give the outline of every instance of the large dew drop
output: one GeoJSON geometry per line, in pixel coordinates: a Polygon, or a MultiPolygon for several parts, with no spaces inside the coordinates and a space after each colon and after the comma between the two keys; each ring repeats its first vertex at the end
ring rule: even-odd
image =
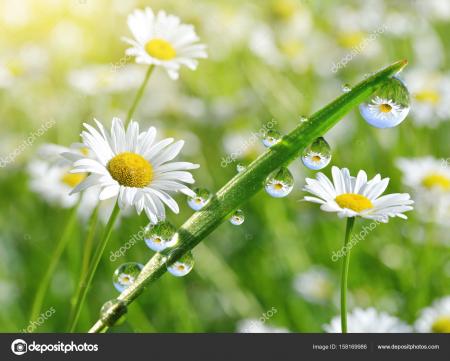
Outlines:
{"type": "Polygon", "coordinates": [[[116,299],[112,299],[114,300],[110,300],[103,304],[100,311],[100,318],[107,326],[118,325],[125,320],[125,315],[127,312],[127,307],[123,301],[116,299]]]}
{"type": "Polygon", "coordinates": [[[290,171],[287,168],[283,167],[273,172],[266,178],[265,185],[265,189],[268,194],[273,197],[278,198],[286,197],[293,189],[294,181],[293,177],[290,171]]]}
{"type": "Polygon", "coordinates": [[[156,224],[149,224],[145,229],[144,239],[148,247],[154,251],[159,252],[164,250],[175,245],[178,239],[175,237],[176,231],[175,227],[169,222],[165,221],[162,221],[156,224]]]}
{"type": "Polygon", "coordinates": [[[410,96],[408,90],[402,81],[395,77],[393,77],[386,80],[384,84],[376,91],[368,101],[360,104],[359,109],[362,116],[370,125],[379,128],[390,128],[398,125],[405,119],[409,112],[410,106],[410,96]]]}
{"type": "Polygon", "coordinates": [[[135,262],[130,262],[123,264],[116,269],[113,275],[113,282],[114,286],[119,292],[123,292],[127,288],[133,284],[141,271],[143,269],[143,265],[135,262]]]}
{"type": "Polygon", "coordinates": [[[230,218],[230,223],[234,225],[241,225],[245,220],[245,216],[243,211],[239,209],[234,212],[234,213],[230,218]]]}
{"type": "Polygon", "coordinates": [[[270,130],[266,131],[263,137],[262,141],[265,147],[270,147],[274,145],[279,142],[281,138],[281,134],[278,131],[274,130],[270,130]]]}
{"type": "Polygon", "coordinates": [[[315,170],[319,170],[324,168],[330,163],[332,154],[331,153],[331,149],[329,145],[323,137],[319,137],[309,146],[303,151],[302,157],[302,161],[305,166],[310,169],[315,170]]]}
{"type": "Polygon", "coordinates": [[[182,257],[177,261],[167,267],[168,272],[177,277],[182,277],[188,274],[192,269],[194,265],[194,259],[191,252],[188,252],[182,257]]]}
{"type": "Polygon", "coordinates": [[[192,191],[194,191],[196,195],[193,197],[189,197],[187,201],[189,207],[196,211],[198,211],[202,209],[208,202],[211,198],[211,192],[204,188],[197,188],[192,191]]]}

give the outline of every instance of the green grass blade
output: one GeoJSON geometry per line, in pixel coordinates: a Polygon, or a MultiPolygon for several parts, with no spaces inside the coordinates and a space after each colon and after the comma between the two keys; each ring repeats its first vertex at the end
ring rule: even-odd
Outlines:
{"type": "MultiPolygon", "coordinates": [[[[270,148],[248,166],[246,170],[238,174],[222,187],[204,208],[189,218],[178,231],[178,245],[167,255],[156,254],[147,263],[135,283],[124,291],[118,298],[128,305],[152,282],[162,276],[166,271],[166,265],[174,262],[204,239],[235,211],[242,204],[262,189],[266,178],[270,173],[281,166],[286,165],[298,157],[306,146],[313,142],[317,137],[322,136],[346,114],[368,98],[378,87],[382,86],[384,81],[397,73],[406,65],[408,61],[404,60],[395,63],[379,71],[357,85],[349,92],[341,96],[311,116],[307,121],[300,124],[290,133],[283,137],[281,141],[270,148]]],[[[103,331],[108,320],[100,320],[91,328],[90,332],[98,332],[103,331]]]]}

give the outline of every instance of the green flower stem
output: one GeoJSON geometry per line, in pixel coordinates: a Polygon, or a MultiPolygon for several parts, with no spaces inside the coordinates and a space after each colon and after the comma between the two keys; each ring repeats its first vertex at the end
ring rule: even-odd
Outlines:
{"type": "Polygon", "coordinates": [[[127,125],[131,119],[144,93],[146,86],[151,75],[152,74],[155,67],[154,65],[150,65],[147,71],[144,79],[140,87],[137,92],[131,107],[128,112],[125,121],[125,126],[128,126],[127,125]]]}
{"type": "Polygon", "coordinates": [[[102,239],[96,250],[94,257],[91,263],[88,271],[82,281],[82,289],[78,298],[76,301],[75,306],[74,316],[69,329],[70,332],[73,332],[76,326],[88,292],[96,271],[99,263],[112,233],[113,228],[119,214],[120,210],[117,201],[111,214],[108,222],[104,231],[102,239]]]}
{"type": "MultiPolygon", "coordinates": [[[[76,326],[87,292],[103,252],[110,235],[110,233],[100,245],[95,256],[99,259],[95,258],[91,268],[90,273],[87,273],[87,263],[89,260],[88,251],[90,255],[90,250],[85,250],[81,275],[81,280],[76,293],[69,318],[69,330],[72,332],[76,326]],[[87,277],[89,277],[87,283],[85,283],[87,277]]],[[[150,65],[148,68],[143,81],[135,96],[132,104],[128,112],[124,124],[126,128],[133,115],[145,91],[146,86],[155,67],[154,65],[150,65]]],[[[97,222],[98,212],[98,205],[91,217],[91,228],[87,239],[91,245],[95,232],[95,227],[97,222]]],[[[116,206],[111,217],[117,217],[118,213],[116,215],[114,211],[118,211],[117,203],[116,206]]],[[[106,231],[108,231],[108,227],[107,225],[106,231]]],[[[112,230],[113,223],[111,227],[112,230]]]]}
{"type": "Polygon", "coordinates": [[[92,252],[94,241],[98,220],[98,215],[99,211],[100,203],[98,203],[93,212],[90,219],[88,232],[85,240],[82,245],[84,250],[83,255],[79,283],[75,294],[72,301],[71,308],[69,315],[68,324],[69,328],[74,318],[75,306],[79,299],[83,288],[83,281],[86,277],[92,252]]]}
{"type": "MultiPolygon", "coordinates": [[[[314,141],[317,137],[322,136],[346,114],[352,109],[364,101],[390,77],[396,74],[407,64],[406,60],[395,63],[371,76],[357,85],[349,92],[344,94],[311,116],[309,120],[298,125],[293,131],[282,138],[280,142],[270,148],[247,167],[245,171],[239,173],[223,186],[205,207],[200,211],[193,214],[181,227],[177,232],[178,242],[176,247],[167,254],[163,255],[158,253],[149,260],[134,283],[120,294],[118,298],[127,306],[137,298],[148,285],[163,275],[166,271],[166,266],[173,263],[194,247],[212,232],[242,204],[263,188],[266,177],[274,170],[298,158],[305,147],[314,141]]],[[[105,317],[98,320],[89,332],[103,332],[107,326],[114,324],[115,315],[113,311],[105,317]]]]}
{"type": "Polygon", "coordinates": [[[42,309],[43,302],[51,280],[56,268],[63,253],[71,237],[72,232],[77,220],[77,211],[79,207],[80,201],[78,201],[76,205],[71,209],[69,217],[62,234],[56,247],[51,257],[50,262],[46,270],[46,272],[39,283],[39,287],[37,291],[33,302],[32,309],[30,317],[30,321],[34,321],[39,315],[42,309]]]}
{"type": "Polygon", "coordinates": [[[355,217],[348,217],[347,221],[344,245],[345,251],[342,269],[341,280],[341,329],[342,333],[347,333],[347,286],[348,274],[350,258],[350,249],[347,248],[348,243],[355,221],[355,217]]]}

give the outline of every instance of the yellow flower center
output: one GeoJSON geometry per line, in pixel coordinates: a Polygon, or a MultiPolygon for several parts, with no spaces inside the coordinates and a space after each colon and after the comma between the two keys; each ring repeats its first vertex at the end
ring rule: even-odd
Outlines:
{"type": "Polygon", "coordinates": [[[414,94],[414,97],[419,101],[424,102],[428,102],[432,104],[434,104],[438,103],[440,99],[440,95],[437,91],[433,90],[424,90],[414,94]]]}
{"type": "Polygon", "coordinates": [[[176,51],[172,45],[167,41],[163,39],[153,39],[146,43],[145,48],[148,54],[157,59],[167,61],[173,59],[176,55],[176,51]]]}
{"type": "Polygon", "coordinates": [[[178,266],[177,264],[177,269],[180,271],[184,271],[185,270],[185,266],[183,264],[179,264],[178,266]]]}
{"type": "Polygon", "coordinates": [[[62,176],[61,181],[65,184],[72,188],[76,187],[79,183],[80,183],[86,178],[86,174],[84,173],[73,173],[75,174],[69,173],[67,173],[62,176]]]}
{"type": "Polygon", "coordinates": [[[343,47],[348,49],[356,47],[361,44],[365,37],[364,33],[360,32],[347,32],[349,33],[344,33],[339,36],[338,39],[339,44],[343,47]]]}
{"type": "Polygon", "coordinates": [[[129,285],[134,282],[134,280],[132,276],[126,275],[122,275],[120,279],[120,282],[125,285],[129,285]]]}
{"type": "Polygon", "coordinates": [[[275,190],[282,190],[283,188],[283,184],[279,182],[278,182],[276,183],[275,183],[273,187],[274,187],[275,190]]]}
{"type": "Polygon", "coordinates": [[[387,113],[391,111],[392,110],[392,106],[388,104],[384,103],[386,104],[381,104],[379,107],[380,111],[384,113],[387,113]]]}
{"type": "Polygon", "coordinates": [[[117,155],[109,161],[107,168],[111,176],[121,185],[129,187],[142,188],[146,186],[151,182],[153,175],[153,169],[149,162],[141,156],[137,154],[129,152],[125,152],[117,155]]]}
{"type": "Polygon", "coordinates": [[[312,161],[317,163],[321,161],[321,157],[317,155],[315,155],[311,157],[311,159],[312,161]]]}
{"type": "Polygon", "coordinates": [[[432,331],[435,333],[450,333],[450,316],[445,316],[438,318],[432,325],[432,331]]]}
{"type": "Polygon", "coordinates": [[[296,9],[296,5],[295,1],[289,0],[277,0],[272,3],[271,7],[274,14],[274,15],[282,20],[289,20],[295,13],[296,9]]]}
{"type": "Polygon", "coordinates": [[[280,44],[280,48],[283,53],[288,57],[292,59],[293,58],[294,58],[301,53],[304,49],[304,45],[296,39],[289,41],[285,41],[280,44]]]}
{"type": "Polygon", "coordinates": [[[440,188],[443,190],[450,190],[450,179],[447,177],[441,174],[436,173],[432,173],[423,178],[422,183],[423,186],[430,189],[435,188],[440,188]]]}
{"type": "Polygon", "coordinates": [[[335,199],[336,202],[340,207],[350,209],[356,212],[361,212],[361,211],[373,208],[372,202],[366,197],[362,195],[358,194],[353,194],[347,193],[345,194],[338,195],[335,199]]]}

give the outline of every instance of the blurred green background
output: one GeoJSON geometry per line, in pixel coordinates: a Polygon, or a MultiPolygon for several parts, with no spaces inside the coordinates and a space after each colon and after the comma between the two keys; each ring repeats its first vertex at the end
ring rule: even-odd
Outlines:
{"type": "MultiPolygon", "coordinates": [[[[196,71],[182,70],[178,81],[173,81],[158,68],[134,117],[144,128],[152,124],[159,129],[159,136],[171,136],[187,140],[182,158],[202,165],[194,174],[197,185],[216,191],[235,174],[237,161],[223,167],[222,159],[240,149],[239,162],[247,164],[265,150],[260,142],[242,146],[265,124],[275,118],[279,132],[286,133],[297,125],[300,115],[308,116],[342,93],[342,84],[355,84],[370,73],[405,57],[410,63],[402,75],[408,84],[408,74],[425,73],[449,82],[450,15],[444,1],[330,1],[260,0],[256,1],[212,0],[181,1],[87,0],[2,0],[0,7],[0,112],[2,125],[0,133],[0,157],[6,157],[34,131],[49,120],[56,124],[0,170],[0,332],[19,332],[29,325],[32,301],[71,211],[51,205],[30,189],[27,167],[42,143],[67,145],[78,141],[82,125],[96,117],[108,125],[113,116],[125,117],[146,67],[133,65],[134,60],[123,55],[127,46],[119,38],[130,35],[125,19],[132,10],[148,6],[178,15],[184,22],[194,24],[202,42],[208,45],[209,58],[201,61],[196,71]]],[[[243,320],[259,318],[273,308],[277,311],[263,324],[296,332],[322,332],[325,324],[338,313],[340,262],[333,262],[330,255],[342,246],[345,222],[309,203],[302,202],[304,179],[315,175],[298,160],[289,167],[297,183],[288,198],[275,199],[262,192],[242,207],[247,219],[240,227],[225,223],[193,251],[196,262],[193,272],[181,279],[166,274],[130,307],[125,323],[113,328],[112,332],[235,332],[243,320]]],[[[374,307],[413,324],[420,310],[437,298],[448,295],[450,286],[449,225],[421,217],[419,212],[412,211],[407,221],[396,218],[378,227],[352,250],[349,281],[350,307],[374,307]]],[[[446,161],[450,156],[448,117],[437,110],[436,94],[424,88],[414,95],[410,114],[400,126],[392,129],[374,129],[364,122],[356,109],[325,136],[332,148],[332,164],[350,168],[352,174],[363,168],[371,178],[377,173],[392,178],[387,192],[409,192],[394,161],[399,157],[432,156],[446,161]],[[416,116],[414,103],[428,107],[416,116]]],[[[98,270],[77,330],[85,332],[97,318],[102,303],[117,296],[110,278],[120,263],[131,261],[145,263],[153,254],[142,240],[114,263],[107,258],[147,223],[146,216],[125,217],[113,236],[98,270]]],[[[55,313],[33,331],[37,332],[58,332],[66,329],[71,297],[78,281],[88,223],[80,217],[52,280],[42,311],[54,308],[55,313]]],[[[177,227],[193,213],[183,196],[177,196],[182,212],[167,217],[177,227]]],[[[440,99],[449,99],[449,87],[436,90],[440,99]]],[[[357,221],[355,231],[370,222],[357,221]]],[[[329,175],[330,166],[323,171],[329,175]]]]}

